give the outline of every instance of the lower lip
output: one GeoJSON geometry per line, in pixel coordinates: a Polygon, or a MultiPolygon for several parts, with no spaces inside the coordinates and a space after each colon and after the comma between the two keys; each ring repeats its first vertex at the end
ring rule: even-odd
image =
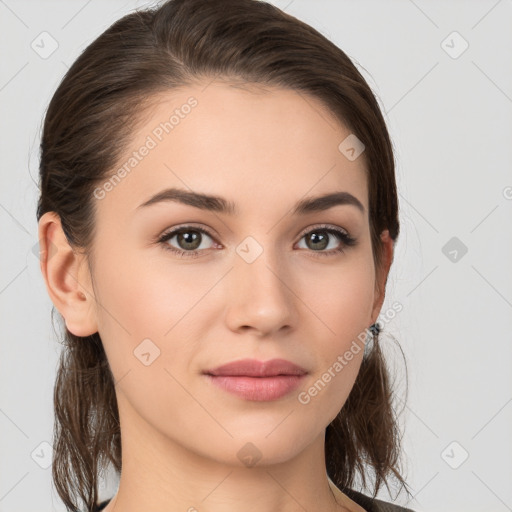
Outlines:
{"type": "Polygon", "coordinates": [[[269,401],[276,400],[288,394],[297,388],[301,383],[305,375],[283,375],[267,377],[229,376],[218,376],[206,375],[214,384],[227,391],[247,400],[260,401],[269,401]]]}

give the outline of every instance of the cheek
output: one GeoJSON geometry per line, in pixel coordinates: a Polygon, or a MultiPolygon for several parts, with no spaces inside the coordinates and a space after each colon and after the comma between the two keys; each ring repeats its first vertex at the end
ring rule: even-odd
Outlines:
{"type": "Polygon", "coordinates": [[[314,274],[306,274],[302,281],[300,297],[309,308],[317,317],[317,325],[325,340],[326,354],[332,356],[333,351],[341,350],[363,330],[369,326],[373,307],[375,286],[375,274],[371,255],[359,250],[348,258],[337,267],[332,266],[315,269],[314,274]],[[315,275],[313,280],[310,275],[315,275]]]}
{"type": "Polygon", "coordinates": [[[181,374],[185,369],[186,363],[198,348],[198,337],[194,335],[195,330],[200,329],[210,316],[212,289],[218,277],[205,269],[201,271],[198,264],[180,265],[156,251],[134,251],[127,248],[124,252],[120,250],[117,254],[113,251],[105,256],[95,272],[101,306],[98,310],[100,333],[113,371],[118,378],[134,366],[138,366],[140,362],[137,358],[141,353],[150,353],[150,358],[155,357],[155,366],[168,368],[181,374]]]}
{"type": "Polygon", "coordinates": [[[102,259],[100,267],[96,271],[102,307],[99,312],[106,324],[118,323],[116,328],[129,333],[135,342],[136,337],[154,337],[160,339],[193,307],[200,289],[200,284],[195,281],[191,282],[184,278],[184,271],[170,261],[167,266],[164,258],[157,259],[140,251],[126,250],[125,256],[113,254],[102,259]]]}
{"type": "MultiPolygon", "coordinates": [[[[118,387],[120,406],[133,408],[149,420],[156,410],[161,412],[163,420],[162,404],[167,404],[173,410],[172,403],[183,408],[190,401],[172,376],[183,382],[187,364],[195,347],[190,341],[190,321],[188,315],[204,291],[183,277],[183,273],[177,266],[162,267],[162,261],[157,264],[141,253],[122,258],[111,252],[101,262],[96,271],[96,277],[100,306],[98,311],[99,331],[114,378],[121,383],[118,387]]],[[[166,417],[166,421],[170,421],[172,417],[166,417]]]]}
{"type": "Polygon", "coordinates": [[[309,331],[311,339],[315,340],[315,346],[311,348],[315,351],[316,363],[315,370],[298,401],[312,411],[317,409],[319,417],[328,417],[331,422],[344,404],[352,388],[358,374],[364,352],[366,337],[366,330],[369,326],[374,297],[375,278],[372,259],[362,255],[358,258],[354,258],[339,267],[339,272],[316,272],[314,280],[309,279],[304,285],[301,297],[315,315],[311,316],[309,331]]]}

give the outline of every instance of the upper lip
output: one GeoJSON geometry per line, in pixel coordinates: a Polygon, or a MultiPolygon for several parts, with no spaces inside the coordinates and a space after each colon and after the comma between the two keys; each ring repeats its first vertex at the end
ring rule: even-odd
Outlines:
{"type": "Polygon", "coordinates": [[[253,359],[244,359],[242,360],[234,361],[204,372],[204,373],[215,376],[240,376],[263,377],[282,375],[303,375],[308,372],[301,367],[289,361],[282,359],[274,359],[266,361],[260,361],[253,359]]]}

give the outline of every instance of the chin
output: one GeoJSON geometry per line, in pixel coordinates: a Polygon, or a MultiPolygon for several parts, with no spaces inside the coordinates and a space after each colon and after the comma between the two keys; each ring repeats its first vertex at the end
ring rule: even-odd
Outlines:
{"type": "Polygon", "coordinates": [[[236,433],[231,431],[233,438],[225,441],[213,440],[209,445],[209,457],[225,464],[241,467],[267,466],[284,463],[295,457],[315,440],[313,434],[310,440],[303,429],[298,426],[291,431],[285,420],[280,426],[278,421],[270,428],[266,427],[263,431],[259,431],[253,427],[248,427],[246,431],[236,433]],[[210,450],[215,445],[215,452],[210,450]]]}

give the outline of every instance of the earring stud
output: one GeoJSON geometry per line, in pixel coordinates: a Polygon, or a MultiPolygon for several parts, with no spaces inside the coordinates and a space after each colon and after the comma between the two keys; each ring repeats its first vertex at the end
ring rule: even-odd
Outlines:
{"type": "Polygon", "coordinates": [[[377,323],[373,323],[369,328],[370,331],[374,336],[379,334],[381,332],[381,328],[379,324],[377,323]]]}

